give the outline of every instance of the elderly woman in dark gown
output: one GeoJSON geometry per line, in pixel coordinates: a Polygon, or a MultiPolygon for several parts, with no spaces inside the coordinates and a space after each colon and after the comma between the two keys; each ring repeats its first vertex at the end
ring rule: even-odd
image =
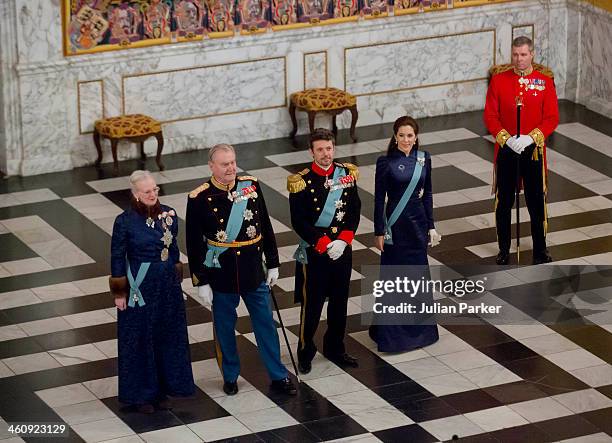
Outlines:
{"type": "Polygon", "coordinates": [[[179,250],[177,245],[178,217],[173,209],[160,203],[158,199],[158,188],[149,171],[136,171],[131,175],[132,197],[131,206],[116,218],[112,235],[110,288],[118,310],[118,357],[119,401],[136,406],[139,411],[145,413],[154,413],[154,405],[164,410],[170,407],[168,396],[189,396],[195,391],[190,358],[185,309],[181,286],[182,278],[182,265],[179,260],[179,250]]]}

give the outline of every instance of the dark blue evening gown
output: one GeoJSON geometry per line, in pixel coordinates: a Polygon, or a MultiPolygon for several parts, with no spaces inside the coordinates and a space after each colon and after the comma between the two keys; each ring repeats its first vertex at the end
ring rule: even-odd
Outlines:
{"type": "MultiPolygon", "coordinates": [[[[428,230],[434,228],[431,176],[431,159],[429,153],[425,152],[425,166],[415,190],[402,213],[392,228],[393,245],[385,244],[381,257],[381,265],[411,265],[428,266],[427,254],[428,230]]],[[[417,160],[417,150],[413,149],[408,156],[399,150],[388,156],[379,157],[376,164],[375,185],[375,208],[374,219],[376,235],[383,235],[385,224],[385,195],[387,199],[386,216],[390,216],[410,183],[417,160]]],[[[426,346],[436,342],[439,338],[437,324],[425,324],[421,325],[370,325],[369,335],[377,343],[379,352],[402,352],[426,346]]]]}
{"type": "MultiPolygon", "coordinates": [[[[156,216],[154,228],[147,226],[145,216],[130,208],[116,218],[113,230],[111,259],[112,277],[126,276],[126,255],[135,278],[142,262],[151,262],[148,272],[140,287],[145,304],[141,307],[137,304],[122,311],[118,310],[118,358],[119,400],[123,403],[139,405],[154,402],[167,396],[188,396],[195,392],[190,356],[185,308],[180,279],[175,272],[175,265],[179,260],[179,251],[176,240],[178,232],[178,216],[172,217],[172,224],[168,227],[173,236],[167,260],[162,262],[161,254],[165,244],[161,241],[164,231],[160,221],[156,216]]],[[[161,205],[162,211],[171,211],[169,207],[161,205]]]]}

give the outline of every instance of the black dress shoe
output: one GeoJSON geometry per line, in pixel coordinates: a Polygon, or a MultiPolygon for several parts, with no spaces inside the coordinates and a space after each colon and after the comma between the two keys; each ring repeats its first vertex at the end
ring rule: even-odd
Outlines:
{"type": "Polygon", "coordinates": [[[311,362],[306,362],[298,361],[298,368],[299,372],[303,374],[308,374],[310,371],[311,373],[312,366],[311,362]]]}
{"type": "Polygon", "coordinates": [[[223,387],[223,391],[228,395],[234,395],[238,393],[238,389],[237,382],[229,382],[225,381],[223,387]]]}
{"type": "Polygon", "coordinates": [[[500,251],[497,256],[496,259],[496,264],[499,265],[507,265],[509,261],[509,252],[504,251],[500,251]]]}
{"type": "Polygon", "coordinates": [[[287,377],[279,380],[273,380],[271,384],[271,388],[275,391],[279,393],[290,395],[297,395],[297,390],[291,380],[287,377]]]}
{"type": "Polygon", "coordinates": [[[545,251],[538,253],[534,253],[533,258],[533,264],[536,265],[545,263],[549,263],[553,261],[551,256],[550,255],[546,249],[545,251]]]}
{"type": "Polygon", "coordinates": [[[340,366],[347,366],[357,368],[359,365],[357,359],[346,353],[338,355],[332,355],[324,354],[325,357],[332,362],[340,366]]]}

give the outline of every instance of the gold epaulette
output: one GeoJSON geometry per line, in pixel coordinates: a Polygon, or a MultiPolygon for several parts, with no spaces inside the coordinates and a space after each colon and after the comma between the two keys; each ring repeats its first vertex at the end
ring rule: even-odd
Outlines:
{"type": "Polygon", "coordinates": [[[191,198],[195,198],[196,197],[202,192],[209,188],[210,184],[207,182],[206,182],[195,189],[189,193],[189,197],[191,198]]]}
{"type": "Polygon", "coordinates": [[[291,193],[295,193],[300,192],[306,188],[306,184],[302,176],[309,172],[308,167],[297,174],[293,174],[287,177],[287,190],[291,193]]]}
{"type": "Polygon", "coordinates": [[[356,180],[358,180],[359,176],[359,170],[357,166],[351,163],[344,163],[343,166],[349,170],[349,174],[356,180]]]}
{"type": "Polygon", "coordinates": [[[512,64],[501,64],[499,65],[493,65],[489,70],[489,74],[492,76],[505,72],[514,68],[512,64]]]}
{"type": "Polygon", "coordinates": [[[535,63],[533,65],[534,70],[535,70],[548,77],[552,79],[554,79],[554,74],[552,70],[547,66],[535,63]]]}
{"type": "Polygon", "coordinates": [[[255,177],[250,175],[246,175],[248,176],[243,176],[237,177],[237,180],[240,181],[246,181],[248,180],[257,182],[255,181],[259,180],[255,177]]]}

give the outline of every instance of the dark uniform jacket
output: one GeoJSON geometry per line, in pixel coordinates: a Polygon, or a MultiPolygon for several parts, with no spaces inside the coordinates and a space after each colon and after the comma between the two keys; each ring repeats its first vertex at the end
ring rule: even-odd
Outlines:
{"type": "Polygon", "coordinates": [[[242,294],[256,289],[265,279],[262,257],[262,252],[265,257],[266,267],[270,269],[279,267],[278,251],[273,230],[260,186],[255,177],[249,176],[237,177],[236,182],[229,190],[213,178],[191,192],[188,199],[186,221],[186,243],[191,275],[194,286],[210,284],[213,290],[221,292],[242,294]],[[229,193],[236,191],[238,182],[252,181],[253,188],[242,216],[242,226],[234,243],[244,244],[239,247],[230,247],[219,256],[220,268],[208,267],[204,265],[209,241],[221,243],[225,241],[226,229],[233,203],[228,197],[229,193]]]}
{"type": "Polygon", "coordinates": [[[320,254],[324,254],[329,243],[334,240],[339,239],[351,244],[359,223],[361,203],[358,195],[356,181],[358,177],[358,170],[356,166],[348,163],[342,164],[335,161],[327,172],[313,162],[310,169],[306,169],[288,178],[288,184],[291,218],[292,225],[298,235],[320,254]],[[316,227],[315,224],[318,219],[325,204],[329,190],[325,185],[326,180],[332,178],[335,168],[343,168],[350,185],[343,190],[331,224],[329,228],[316,227]]]}

